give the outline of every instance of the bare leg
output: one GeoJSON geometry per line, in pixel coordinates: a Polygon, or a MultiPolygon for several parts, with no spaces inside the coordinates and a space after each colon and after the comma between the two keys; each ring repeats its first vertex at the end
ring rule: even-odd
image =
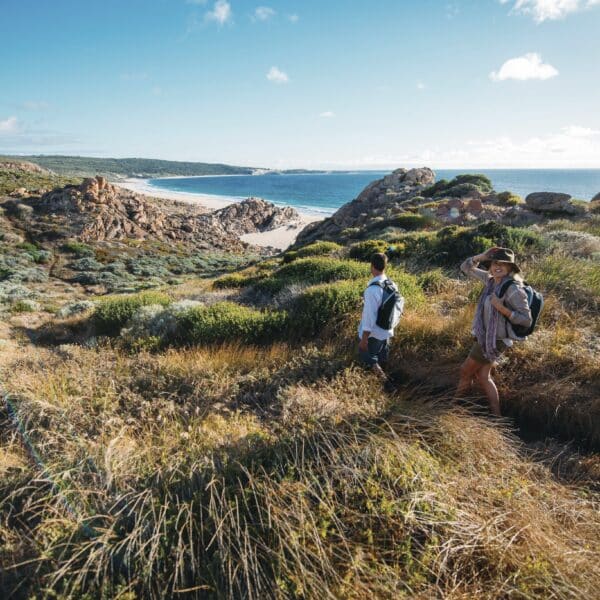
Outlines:
{"type": "Polygon", "coordinates": [[[492,364],[487,364],[482,366],[477,373],[477,378],[487,397],[491,412],[497,416],[501,416],[498,390],[494,382],[491,377],[491,370],[494,365],[492,364]]]}
{"type": "Polygon", "coordinates": [[[472,381],[482,367],[482,364],[476,361],[472,358],[468,357],[461,366],[460,371],[460,377],[456,392],[456,396],[462,396],[472,388],[472,381]]]}

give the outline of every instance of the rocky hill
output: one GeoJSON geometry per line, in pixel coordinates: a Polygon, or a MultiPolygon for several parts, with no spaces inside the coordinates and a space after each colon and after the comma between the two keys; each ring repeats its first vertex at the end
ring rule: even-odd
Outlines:
{"type": "Polygon", "coordinates": [[[402,168],[370,184],[354,199],[323,221],[308,225],[297,238],[296,246],[317,240],[331,240],[351,238],[356,234],[360,237],[364,237],[365,232],[394,228],[417,229],[426,222],[450,225],[469,225],[493,221],[506,225],[519,226],[531,225],[553,216],[583,217],[595,204],[573,202],[571,195],[548,192],[532,193],[524,200],[508,191],[498,193],[492,189],[491,181],[483,175],[460,175],[451,181],[441,180],[436,182],[434,172],[428,168],[406,170],[402,168]]]}
{"type": "Polygon", "coordinates": [[[4,208],[11,214],[20,216],[35,239],[50,241],[62,238],[74,238],[86,242],[132,239],[154,239],[162,241],[177,241],[189,243],[199,248],[239,251],[248,246],[240,241],[239,236],[260,231],[267,231],[285,224],[297,223],[299,214],[290,207],[280,208],[261,199],[250,199],[211,213],[202,207],[181,202],[153,199],[108,183],[104,177],[87,178],[79,185],[70,185],[47,192],[40,197],[26,196],[5,201],[4,208]]]}

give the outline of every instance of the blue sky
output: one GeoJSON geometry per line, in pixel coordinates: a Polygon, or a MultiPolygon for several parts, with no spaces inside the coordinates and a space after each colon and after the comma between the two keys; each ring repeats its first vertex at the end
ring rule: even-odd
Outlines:
{"type": "Polygon", "coordinates": [[[344,0],[101,0],[0,0],[0,152],[146,157],[272,167],[364,169],[419,165],[440,167],[600,167],[600,0],[466,0],[462,1],[344,0]]]}

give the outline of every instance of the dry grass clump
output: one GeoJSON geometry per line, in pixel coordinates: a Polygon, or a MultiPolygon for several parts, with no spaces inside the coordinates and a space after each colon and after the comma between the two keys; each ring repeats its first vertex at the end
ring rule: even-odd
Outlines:
{"type": "MultiPolygon", "coordinates": [[[[287,598],[508,597],[591,598],[600,583],[595,567],[599,556],[600,523],[595,496],[556,483],[547,468],[532,462],[503,428],[443,403],[422,403],[424,391],[407,388],[399,395],[388,397],[374,378],[348,365],[346,356],[335,356],[335,348],[298,350],[281,344],[256,350],[240,345],[130,356],[103,346],[93,351],[67,345],[55,351],[37,349],[15,357],[9,388],[13,413],[2,412],[1,457],[11,457],[0,487],[0,588],[24,599],[40,590],[65,598],[96,597],[287,598]]],[[[408,320],[404,327],[416,331],[425,325],[408,320]]],[[[459,328],[463,314],[450,326],[459,328]]]]}

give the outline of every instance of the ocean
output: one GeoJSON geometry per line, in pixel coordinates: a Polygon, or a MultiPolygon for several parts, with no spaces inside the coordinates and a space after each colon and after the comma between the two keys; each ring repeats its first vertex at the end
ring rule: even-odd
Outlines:
{"type": "MultiPolygon", "coordinates": [[[[277,174],[150,179],[147,184],[165,190],[221,196],[234,200],[240,200],[251,196],[263,198],[279,205],[289,205],[303,211],[324,215],[332,213],[344,204],[352,200],[371,182],[391,172],[387,171],[362,171],[294,174],[277,174]]],[[[483,173],[491,179],[494,188],[497,192],[508,190],[525,197],[528,193],[540,191],[565,192],[578,199],[589,200],[600,192],[600,169],[544,170],[525,169],[471,170],[441,170],[436,170],[436,179],[451,179],[461,173],[483,173]]]]}

